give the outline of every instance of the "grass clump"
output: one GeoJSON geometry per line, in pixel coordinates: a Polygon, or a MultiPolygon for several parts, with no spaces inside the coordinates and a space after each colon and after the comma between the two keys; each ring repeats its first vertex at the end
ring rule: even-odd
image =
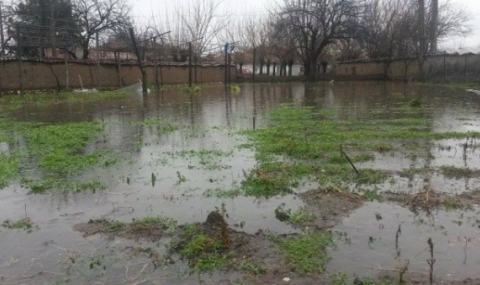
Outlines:
{"type": "Polygon", "coordinates": [[[226,250],[227,249],[223,241],[214,237],[212,237],[203,232],[199,225],[193,224],[189,224],[184,227],[181,237],[182,242],[178,245],[180,255],[184,258],[188,260],[189,267],[191,268],[192,272],[198,272],[202,273],[219,269],[224,269],[229,266],[228,257],[226,250]]]}
{"type": "Polygon", "coordinates": [[[308,211],[305,207],[303,207],[298,210],[293,212],[290,217],[288,222],[294,225],[302,225],[309,222],[313,222],[316,218],[316,216],[308,211]]]}
{"type": "Polygon", "coordinates": [[[472,177],[473,173],[474,175],[474,170],[473,170],[469,168],[460,168],[453,166],[441,166],[440,169],[441,173],[447,178],[452,178],[456,179],[472,177]]]}
{"type": "Polygon", "coordinates": [[[294,271],[300,274],[323,273],[325,269],[325,265],[329,262],[329,258],[326,251],[327,247],[333,244],[333,237],[331,233],[325,232],[313,232],[290,238],[282,239],[276,238],[274,239],[279,245],[281,251],[285,257],[286,260],[294,271]]]}
{"type": "Polygon", "coordinates": [[[34,224],[32,220],[30,218],[26,217],[27,218],[21,219],[16,221],[6,220],[2,223],[2,227],[10,229],[19,229],[24,230],[28,232],[31,232],[33,228],[34,224]]]}
{"type": "Polygon", "coordinates": [[[187,93],[197,93],[203,90],[202,89],[200,86],[195,85],[195,86],[188,87],[184,87],[182,90],[182,92],[187,93]]]}
{"type": "Polygon", "coordinates": [[[29,179],[25,178],[21,180],[21,185],[26,188],[30,189],[30,194],[42,194],[46,193],[51,190],[60,191],[68,191],[79,192],[87,190],[97,191],[95,190],[105,189],[105,186],[101,182],[97,181],[76,182],[72,181],[67,181],[63,179],[48,178],[39,180],[29,179]]]}
{"type": "Polygon", "coordinates": [[[203,193],[203,196],[208,197],[227,198],[234,198],[244,193],[239,188],[225,189],[220,188],[216,188],[214,189],[209,189],[203,193]]]}

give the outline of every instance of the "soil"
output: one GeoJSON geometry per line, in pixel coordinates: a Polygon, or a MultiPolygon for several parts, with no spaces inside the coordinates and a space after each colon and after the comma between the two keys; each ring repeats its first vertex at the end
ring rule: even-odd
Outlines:
{"type": "Polygon", "coordinates": [[[303,224],[306,226],[313,226],[319,229],[326,229],[334,227],[336,223],[340,222],[342,218],[346,217],[354,210],[362,206],[366,199],[358,195],[349,193],[349,192],[331,188],[325,188],[323,189],[318,189],[310,190],[299,195],[300,197],[305,203],[309,212],[315,215],[316,219],[314,222],[307,224],[303,224]]]}

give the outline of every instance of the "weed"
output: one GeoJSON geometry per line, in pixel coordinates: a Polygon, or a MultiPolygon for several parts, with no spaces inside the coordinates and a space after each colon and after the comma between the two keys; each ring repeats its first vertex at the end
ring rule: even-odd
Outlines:
{"type": "Polygon", "coordinates": [[[223,242],[217,239],[210,237],[205,234],[196,226],[190,226],[185,228],[184,232],[186,243],[182,245],[180,251],[179,250],[180,255],[188,260],[190,268],[194,271],[202,272],[212,271],[216,269],[224,268],[228,265],[227,258],[224,252],[225,247],[223,242]]]}
{"type": "Polygon", "coordinates": [[[453,166],[441,166],[440,169],[441,173],[447,178],[453,178],[458,179],[466,177],[471,177],[474,173],[475,172],[471,169],[467,168],[460,168],[453,166]]]}
{"type": "Polygon", "coordinates": [[[242,194],[242,193],[241,189],[237,188],[228,189],[217,188],[213,189],[209,189],[202,194],[206,197],[210,197],[225,198],[234,198],[242,194]]]}
{"type": "Polygon", "coordinates": [[[193,86],[191,87],[184,87],[182,90],[182,92],[187,93],[197,93],[203,90],[202,89],[200,86],[193,86]]]}
{"type": "Polygon", "coordinates": [[[344,273],[336,272],[334,273],[333,273],[330,280],[332,285],[348,285],[348,276],[344,273]]]}
{"type": "Polygon", "coordinates": [[[446,210],[451,210],[464,209],[465,207],[463,203],[458,199],[451,197],[446,197],[442,202],[446,210]]]}
{"type": "Polygon", "coordinates": [[[412,107],[417,107],[417,108],[422,106],[422,103],[420,98],[417,98],[409,102],[409,106],[412,107]]]}
{"type": "Polygon", "coordinates": [[[101,182],[97,181],[78,182],[66,181],[62,179],[46,178],[47,179],[35,180],[25,178],[21,180],[21,185],[26,188],[30,189],[30,194],[43,194],[51,190],[67,191],[80,192],[86,190],[92,190],[94,191],[106,188],[101,182]]]}
{"type": "Polygon", "coordinates": [[[9,229],[22,229],[28,232],[31,232],[34,224],[32,220],[30,218],[26,217],[27,218],[21,219],[16,221],[6,220],[2,223],[2,226],[9,229]]]}
{"type": "Polygon", "coordinates": [[[178,171],[175,173],[177,173],[177,177],[178,179],[177,184],[182,184],[180,183],[186,182],[186,177],[183,175],[178,171]]]}
{"type": "Polygon", "coordinates": [[[305,224],[305,223],[314,221],[316,218],[316,216],[308,211],[306,207],[303,207],[296,211],[292,211],[292,209],[288,208],[287,210],[285,207],[285,203],[283,203],[275,209],[275,215],[278,220],[286,222],[297,226],[305,224]]]}
{"type": "Polygon", "coordinates": [[[369,201],[373,201],[376,200],[380,202],[383,201],[383,197],[378,193],[378,189],[365,189],[360,191],[361,192],[361,196],[365,198],[365,199],[369,201]]]}
{"type": "Polygon", "coordinates": [[[172,218],[150,217],[146,217],[141,219],[134,219],[130,225],[130,229],[135,232],[139,232],[151,230],[153,228],[160,228],[168,234],[172,234],[177,229],[178,225],[176,220],[172,218]]]}
{"type": "Polygon", "coordinates": [[[240,86],[238,85],[230,85],[230,91],[233,93],[239,93],[241,90],[240,86]]]}
{"type": "Polygon", "coordinates": [[[325,272],[324,271],[325,266],[329,260],[326,250],[327,247],[333,244],[333,238],[331,233],[325,232],[314,232],[301,235],[296,237],[283,239],[275,238],[274,239],[279,245],[281,250],[292,269],[300,274],[319,273],[325,272]]]}

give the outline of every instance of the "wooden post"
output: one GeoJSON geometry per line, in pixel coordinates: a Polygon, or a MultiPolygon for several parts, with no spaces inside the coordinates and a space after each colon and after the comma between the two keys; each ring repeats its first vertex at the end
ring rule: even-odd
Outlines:
{"type": "MultiPolygon", "coordinates": [[[[65,61],[66,75],[65,89],[66,89],[67,92],[69,89],[69,67],[68,58],[68,54],[66,51],[64,57],[65,61]]],[[[83,87],[82,88],[83,90],[83,87]]]]}
{"type": "Polygon", "coordinates": [[[96,73],[97,81],[97,88],[99,89],[101,88],[100,71],[100,59],[99,42],[99,34],[97,31],[96,36],[96,47],[97,65],[97,75],[96,73]]]}
{"type": "Polygon", "coordinates": [[[120,51],[116,51],[115,54],[117,67],[118,77],[118,86],[121,87],[123,86],[122,82],[121,71],[121,66],[120,51]]]}
{"type": "Polygon", "coordinates": [[[224,62],[225,66],[224,83],[226,85],[228,85],[228,53],[229,43],[226,43],[224,47],[224,51],[225,55],[224,62]]]}
{"type": "Polygon", "coordinates": [[[253,66],[252,70],[253,68],[252,75],[252,81],[255,82],[255,77],[256,61],[256,49],[254,45],[253,50],[253,66]]]}
{"type": "Polygon", "coordinates": [[[23,62],[23,58],[22,60],[23,52],[23,45],[21,36],[20,25],[18,24],[15,26],[17,27],[17,31],[16,32],[18,41],[17,46],[17,58],[18,62],[19,78],[19,89],[20,95],[24,95],[24,81],[23,62]]]}
{"type": "Polygon", "coordinates": [[[189,45],[189,87],[192,87],[192,43],[190,40],[189,45]]]}

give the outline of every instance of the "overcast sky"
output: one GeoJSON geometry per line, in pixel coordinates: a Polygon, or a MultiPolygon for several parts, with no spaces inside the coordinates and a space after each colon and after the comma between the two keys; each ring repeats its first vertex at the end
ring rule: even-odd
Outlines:
{"type": "MultiPolygon", "coordinates": [[[[146,23],[147,20],[153,18],[157,24],[165,24],[168,20],[166,15],[174,13],[173,6],[179,3],[186,4],[190,2],[195,2],[200,0],[129,0],[133,9],[132,13],[137,23],[146,23]]],[[[459,37],[445,40],[440,46],[451,49],[468,48],[480,49],[480,0],[450,0],[451,3],[465,8],[472,15],[471,25],[473,29],[472,34],[466,37],[459,37]]],[[[223,0],[222,4],[224,9],[234,17],[260,17],[267,14],[267,9],[280,0],[223,0]]],[[[446,0],[440,0],[441,3],[446,0]]]]}

